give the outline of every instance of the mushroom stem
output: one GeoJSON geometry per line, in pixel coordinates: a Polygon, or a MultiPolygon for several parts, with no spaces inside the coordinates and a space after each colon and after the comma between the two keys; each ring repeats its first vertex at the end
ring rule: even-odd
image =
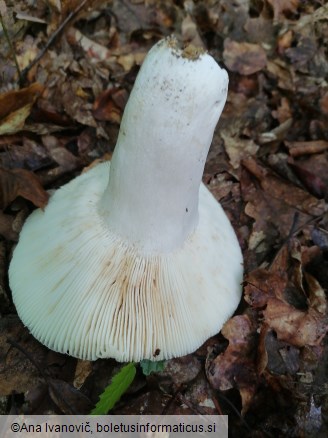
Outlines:
{"type": "Polygon", "coordinates": [[[101,202],[101,212],[110,230],[124,239],[135,244],[145,253],[158,253],[169,252],[181,246],[186,239],[196,229],[198,222],[198,207],[199,189],[206,159],[216,125],[226,100],[228,80],[227,72],[220,68],[213,58],[205,53],[188,57],[188,52],[177,49],[174,40],[170,38],[161,41],[153,47],[145,60],[134,86],[124,113],[117,145],[112,159],[108,186],[101,202]]]}

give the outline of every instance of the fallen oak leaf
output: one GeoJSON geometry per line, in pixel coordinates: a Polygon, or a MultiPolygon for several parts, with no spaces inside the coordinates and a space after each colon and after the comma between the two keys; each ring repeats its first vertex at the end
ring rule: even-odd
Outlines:
{"type": "Polygon", "coordinates": [[[48,201],[49,195],[43,188],[38,178],[34,173],[24,169],[19,169],[9,170],[0,168],[0,208],[5,209],[16,197],[20,196],[32,202],[36,206],[43,209],[46,205],[48,201]]]}
{"type": "Polygon", "coordinates": [[[44,89],[42,85],[38,83],[32,83],[29,87],[18,90],[12,90],[4,94],[0,95],[0,135],[9,134],[13,134],[23,129],[25,122],[31,111],[33,105],[37,98],[40,96],[44,89]]]}

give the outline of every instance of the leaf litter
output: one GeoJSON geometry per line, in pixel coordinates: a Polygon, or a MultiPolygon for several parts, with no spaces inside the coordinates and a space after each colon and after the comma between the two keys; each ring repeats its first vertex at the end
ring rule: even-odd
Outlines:
{"type": "Polygon", "coordinates": [[[230,79],[228,101],[217,129],[205,169],[204,181],[223,206],[234,226],[243,250],[245,263],[244,296],[236,314],[226,323],[222,331],[189,356],[168,361],[164,368],[145,376],[139,368],[132,384],[115,406],[113,413],[228,413],[231,436],[326,436],[328,415],[327,364],[328,217],[327,213],[328,181],[327,172],[328,116],[327,5],[321,1],[239,0],[232,2],[224,0],[181,1],[133,0],[115,1],[40,1],[32,2],[1,2],[0,53],[0,200],[0,311],[2,327],[0,341],[0,395],[5,398],[14,393],[4,408],[29,413],[60,412],[87,412],[119,370],[115,361],[82,362],[49,351],[38,343],[18,321],[12,302],[6,274],[14,243],[25,218],[37,206],[43,208],[47,203],[48,193],[74,177],[84,168],[112,155],[123,110],[137,73],[149,48],[161,38],[174,33],[182,43],[191,42],[205,48],[228,70],[230,79]]]}

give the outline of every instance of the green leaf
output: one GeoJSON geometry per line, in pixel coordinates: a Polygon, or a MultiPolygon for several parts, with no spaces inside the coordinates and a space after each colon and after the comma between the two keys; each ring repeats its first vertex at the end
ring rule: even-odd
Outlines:
{"type": "Polygon", "coordinates": [[[140,365],[142,369],[144,375],[148,376],[149,375],[153,372],[162,372],[165,366],[165,361],[155,361],[145,360],[147,359],[140,361],[140,365]]]}
{"type": "Polygon", "coordinates": [[[112,378],[112,382],[106,387],[95,407],[91,412],[91,415],[104,415],[108,413],[114,406],[131,384],[133,382],[136,372],[136,368],[134,363],[129,363],[121,368],[119,372],[112,378]]]}

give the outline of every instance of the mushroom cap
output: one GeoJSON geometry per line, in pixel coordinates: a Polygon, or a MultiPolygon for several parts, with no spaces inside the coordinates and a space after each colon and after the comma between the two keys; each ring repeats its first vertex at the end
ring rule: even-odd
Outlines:
{"type": "Polygon", "coordinates": [[[241,297],[241,285],[243,272],[241,251],[233,229],[223,210],[205,186],[201,183],[199,195],[199,221],[197,227],[180,248],[165,254],[147,254],[134,245],[126,242],[110,231],[99,211],[99,204],[108,183],[109,163],[105,162],[78,177],[58,190],[51,198],[45,211],[37,210],[28,218],[24,226],[10,266],[9,278],[15,304],[20,318],[38,340],[53,350],[83,359],[114,358],[119,361],[138,361],[142,359],[158,360],[185,355],[195,350],[209,337],[217,333],[237,307],[241,297]]]}

